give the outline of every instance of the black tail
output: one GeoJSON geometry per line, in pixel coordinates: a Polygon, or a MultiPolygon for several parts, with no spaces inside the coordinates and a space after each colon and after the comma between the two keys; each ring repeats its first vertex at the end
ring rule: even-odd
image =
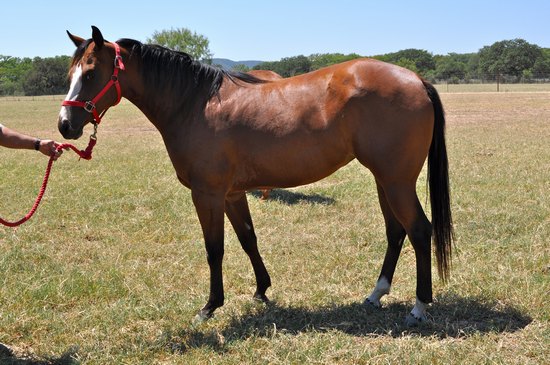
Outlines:
{"type": "Polygon", "coordinates": [[[437,261],[439,276],[444,282],[448,279],[451,266],[452,243],[454,239],[453,227],[450,203],[450,194],[447,151],[445,140],[445,117],[443,107],[437,91],[434,86],[426,81],[423,81],[428,95],[433,104],[434,112],[434,124],[433,135],[428,157],[428,176],[432,217],[433,237],[437,261]]]}

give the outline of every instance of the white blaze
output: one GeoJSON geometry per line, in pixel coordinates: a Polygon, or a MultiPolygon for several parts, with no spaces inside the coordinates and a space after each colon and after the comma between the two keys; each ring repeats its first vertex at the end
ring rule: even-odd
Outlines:
{"type": "MultiPolygon", "coordinates": [[[[77,98],[80,91],[82,87],[82,68],[79,64],[75,69],[72,75],[70,88],[67,95],[66,94],[65,100],[73,101],[77,98]]],[[[60,112],[60,116],[64,119],[68,119],[67,108],[66,106],[62,106],[60,112]]]]}

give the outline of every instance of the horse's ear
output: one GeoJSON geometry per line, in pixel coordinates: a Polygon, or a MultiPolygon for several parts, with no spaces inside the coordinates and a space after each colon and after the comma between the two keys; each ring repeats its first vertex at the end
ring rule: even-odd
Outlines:
{"type": "Polygon", "coordinates": [[[95,50],[98,51],[102,48],[104,44],[104,40],[103,36],[101,32],[97,27],[93,26],[92,27],[92,38],[95,44],[95,50]]]}
{"type": "Polygon", "coordinates": [[[69,37],[74,44],[77,48],[84,42],[84,39],[80,37],[76,36],[72,34],[67,30],[68,31],[66,31],[69,37]]]}

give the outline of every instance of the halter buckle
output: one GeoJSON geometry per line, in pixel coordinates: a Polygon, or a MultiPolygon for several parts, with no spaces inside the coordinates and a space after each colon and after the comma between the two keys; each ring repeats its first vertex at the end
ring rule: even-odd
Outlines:
{"type": "Polygon", "coordinates": [[[83,107],[87,112],[92,113],[93,111],[96,107],[93,101],[86,101],[84,106],[83,107]]]}
{"type": "Polygon", "coordinates": [[[122,57],[119,55],[115,55],[114,62],[114,67],[118,69],[121,69],[122,57]]]}

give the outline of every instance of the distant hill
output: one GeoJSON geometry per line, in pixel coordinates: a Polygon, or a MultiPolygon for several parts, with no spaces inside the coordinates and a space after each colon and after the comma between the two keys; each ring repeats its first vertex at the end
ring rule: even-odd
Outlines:
{"type": "Polygon", "coordinates": [[[230,70],[237,65],[242,64],[250,68],[252,68],[257,65],[263,62],[264,61],[256,61],[252,60],[246,61],[233,61],[228,59],[220,58],[213,58],[212,61],[212,65],[219,65],[223,68],[227,70],[230,70]]]}

